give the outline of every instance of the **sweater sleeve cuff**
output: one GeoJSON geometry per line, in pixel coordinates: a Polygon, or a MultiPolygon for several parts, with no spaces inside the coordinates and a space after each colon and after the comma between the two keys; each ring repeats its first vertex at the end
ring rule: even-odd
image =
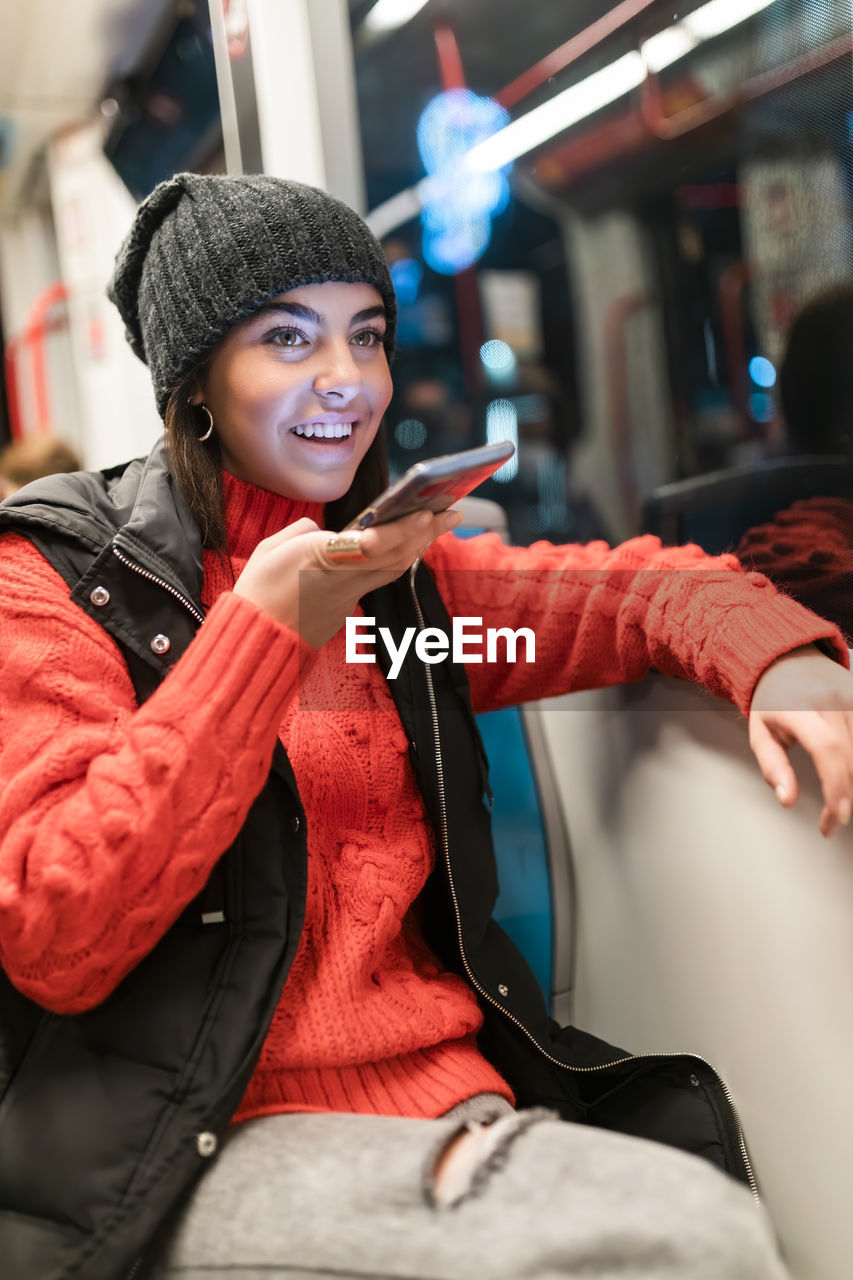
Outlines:
{"type": "Polygon", "coordinates": [[[825,654],[849,669],[850,656],[841,632],[836,626],[786,597],[778,596],[766,600],[739,629],[738,641],[742,645],[748,634],[748,645],[744,646],[748,658],[744,661],[744,649],[737,655],[731,655],[734,661],[720,665],[738,673],[733,677],[730,696],[743,713],[748,715],[757,682],[773,661],[801,647],[814,644],[825,654]]]}

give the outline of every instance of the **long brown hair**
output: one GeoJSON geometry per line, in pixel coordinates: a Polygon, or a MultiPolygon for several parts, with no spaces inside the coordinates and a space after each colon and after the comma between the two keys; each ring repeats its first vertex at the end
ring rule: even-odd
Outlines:
{"type": "MultiPolygon", "coordinates": [[[[203,443],[198,438],[206,432],[209,423],[206,415],[188,402],[205,374],[208,362],[204,361],[186,374],[171,390],[164,415],[166,439],[173,476],[184,499],[199,528],[204,549],[227,553],[221,475],[221,455],[215,428],[210,439],[203,443]]],[[[326,505],[324,514],[325,524],[329,530],[339,531],[388,485],[388,468],[383,426],[381,426],[357,471],[350,489],[340,498],[326,505]]]]}

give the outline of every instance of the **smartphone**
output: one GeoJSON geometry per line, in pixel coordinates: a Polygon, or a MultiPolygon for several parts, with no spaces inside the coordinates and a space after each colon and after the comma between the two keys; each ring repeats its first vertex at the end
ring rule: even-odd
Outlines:
{"type": "Polygon", "coordinates": [[[346,528],[363,529],[375,524],[383,524],[420,510],[427,509],[435,513],[443,511],[470,492],[491,475],[515,453],[515,445],[508,440],[417,463],[362,511],[346,528]]]}

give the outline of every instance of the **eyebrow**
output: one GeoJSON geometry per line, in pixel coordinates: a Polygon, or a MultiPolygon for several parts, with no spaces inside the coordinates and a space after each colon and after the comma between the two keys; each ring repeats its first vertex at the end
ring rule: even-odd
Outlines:
{"type": "MultiPolygon", "coordinates": [[[[254,314],[259,315],[266,313],[283,313],[321,326],[324,322],[324,317],[312,308],[300,303],[273,300],[261,305],[254,314]]],[[[385,309],[383,305],[374,305],[354,313],[349,324],[353,324],[378,317],[385,318],[385,309]]]]}

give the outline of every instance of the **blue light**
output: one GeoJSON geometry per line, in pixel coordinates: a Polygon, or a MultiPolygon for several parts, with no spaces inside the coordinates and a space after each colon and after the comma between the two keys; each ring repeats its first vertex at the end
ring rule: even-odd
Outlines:
{"type": "Polygon", "coordinates": [[[750,377],[755,385],[767,389],[771,388],[776,384],[777,378],[776,369],[770,360],[764,357],[757,356],[750,361],[749,368],[750,377]]]}
{"type": "Polygon", "coordinates": [[[394,431],[394,439],[399,446],[406,449],[417,449],[425,443],[427,436],[427,429],[424,423],[415,419],[406,419],[397,424],[394,431]]]}
{"type": "Polygon", "coordinates": [[[464,157],[473,146],[491,136],[509,122],[509,112],[491,99],[478,96],[468,89],[454,89],[438,95],[427,104],[417,125],[418,148],[430,180],[429,193],[422,215],[424,257],[433,269],[443,274],[453,274],[470,266],[480,257],[489,243],[492,218],[505,209],[509,199],[508,166],[496,172],[472,174],[464,170],[464,157]]]}
{"type": "Polygon", "coordinates": [[[483,344],[480,349],[480,358],[485,368],[492,372],[505,372],[514,368],[516,363],[515,355],[510,347],[502,340],[492,339],[483,344]]]}
{"type": "Polygon", "coordinates": [[[425,259],[430,267],[440,274],[451,275],[471,265],[481,256],[488,244],[491,233],[491,224],[487,217],[467,220],[453,217],[448,209],[449,216],[442,222],[438,219],[424,219],[423,250],[425,259]]]}
{"type": "Polygon", "coordinates": [[[398,260],[391,265],[390,272],[392,282],[398,302],[402,306],[410,305],[416,301],[423,273],[420,265],[415,259],[407,258],[398,260]]]}
{"type": "Polygon", "coordinates": [[[773,397],[765,392],[753,392],[749,398],[750,415],[755,422],[763,424],[772,422],[776,413],[773,397]]]}
{"type": "Polygon", "coordinates": [[[493,474],[493,480],[503,483],[513,479],[518,471],[518,421],[515,407],[509,399],[497,399],[488,404],[486,414],[486,427],[487,443],[496,443],[510,440],[516,447],[516,453],[493,474]]]}

